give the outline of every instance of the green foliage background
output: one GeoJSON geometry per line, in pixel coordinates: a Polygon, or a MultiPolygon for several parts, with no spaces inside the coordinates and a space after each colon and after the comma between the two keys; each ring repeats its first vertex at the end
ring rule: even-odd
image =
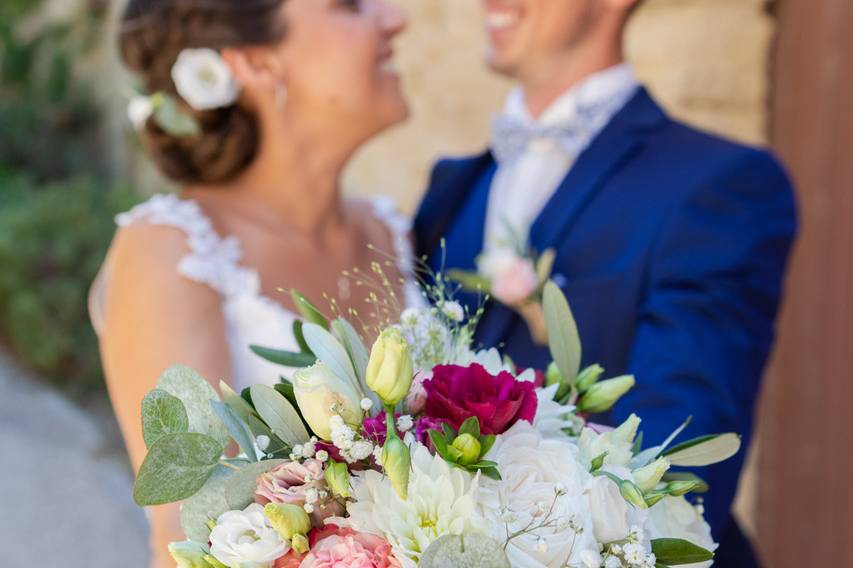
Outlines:
{"type": "Polygon", "coordinates": [[[0,4],[0,343],[8,347],[28,366],[72,391],[85,392],[103,388],[96,339],[88,318],[86,296],[114,232],[113,215],[130,207],[137,199],[133,192],[110,179],[109,165],[104,162],[103,117],[87,84],[75,76],[75,65],[102,39],[106,2],[86,2],[71,21],[41,26],[36,32],[21,33],[21,23],[41,6],[41,0],[3,0],[0,4]]]}

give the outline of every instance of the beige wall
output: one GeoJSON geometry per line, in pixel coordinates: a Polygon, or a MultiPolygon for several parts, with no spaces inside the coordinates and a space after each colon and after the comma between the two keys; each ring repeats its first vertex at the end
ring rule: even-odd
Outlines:
{"type": "MultiPolygon", "coordinates": [[[[374,141],[359,154],[347,176],[347,187],[357,193],[387,192],[396,197],[404,209],[413,210],[422,191],[431,165],[437,156],[478,151],[487,141],[490,116],[499,109],[508,84],[484,70],[485,35],[481,32],[479,0],[395,0],[410,12],[411,27],[398,43],[398,60],[414,112],[409,122],[374,141]]],[[[772,22],[762,11],[763,0],[647,0],[648,4],[636,16],[628,37],[629,57],[659,100],[675,115],[697,125],[753,143],[763,142],[765,135],[768,54],[773,30],[772,22]]]]}

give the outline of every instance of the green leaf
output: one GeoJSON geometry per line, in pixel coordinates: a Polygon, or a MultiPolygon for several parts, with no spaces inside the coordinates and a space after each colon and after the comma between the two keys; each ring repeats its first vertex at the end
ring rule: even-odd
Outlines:
{"type": "Polygon", "coordinates": [[[474,437],[479,439],[480,435],[480,427],[479,420],[476,416],[472,416],[465,420],[459,428],[458,435],[469,434],[474,437]]]}
{"type": "Polygon", "coordinates": [[[543,304],[549,340],[550,353],[564,379],[573,384],[579,372],[582,353],[580,340],[576,324],[567,300],[558,286],[554,282],[549,282],[545,285],[543,297],[543,304]]]}
{"type": "Polygon", "coordinates": [[[428,433],[433,444],[439,454],[447,460],[449,455],[448,450],[448,442],[442,434],[435,430],[429,430],[428,433]]]}
{"type": "Polygon", "coordinates": [[[158,382],[158,388],[165,391],[181,400],[186,410],[189,423],[189,431],[208,435],[220,442],[223,447],[229,442],[229,434],[209,403],[213,400],[220,400],[218,395],[212,386],[200,375],[196,371],[184,366],[176,366],[167,370],[160,378],[158,382]]]}
{"type": "Polygon", "coordinates": [[[235,392],[228,384],[221,380],[220,385],[220,391],[223,401],[231,407],[233,411],[245,421],[248,422],[250,416],[254,414],[254,410],[250,404],[240,395],[235,392]]]}
{"type": "Polygon", "coordinates": [[[290,447],[308,441],[310,437],[298,413],[290,402],[273,388],[265,385],[258,384],[251,387],[251,396],[257,411],[275,435],[290,447]]]}
{"type": "Polygon", "coordinates": [[[447,422],[442,422],[441,426],[442,428],[442,434],[449,440],[453,440],[456,436],[456,432],[447,422]]]}
{"type": "Polygon", "coordinates": [[[175,99],[171,96],[160,93],[160,97],[155,105],[154,117],[158,126],[164,131],[174,137],[183,138],[194,137],[200,135],[202,131],[198,121],[186,111],[179,107],[175,99]]]}
{"type": "Polygon", "coordinates": [[[497,468],[489,468],[481,470],[483,475],[497,481],[501,481],[501,476],[497,468]]]}
{"type": "Polygon", "coordinates": [[[477,273],[453,269],[448,271],[446,275],[448,279],[459,284],[465,290],[470,292],[489,293],[491,289],[491,283],[489,279],[477,273]]]}
{"type": "Polygon", "coordinates": [[[482,436],[479,439],[481,446],[481,456],[486,456],[490,450],[493,446],[496,440],[496,435],[488,435],[482,436]]]}
{"type": "Polygon", "coordinates": [[[715,557],[713,553],[686,540],[678,539],[665,538],[652,540],[652,551],[655,555],[658,563],[668,566],[697,563],[711,560],[715,557]]]}
{"type": "Polygon", "coordinates": [[[719,435],[705,436],[688,441],[671,448],[663,453],[674,466],[697,467],[710,465],[724,461],[737,454],[741,446],[740,437],[732,433],[719,435]]]}
{"type": "Polygon", "coordinates": [[[704,479],[690,472],[676,472],[668,471],[663,476],[662,481],[667,482],[675,482],[679,481],[686,482],[694,482],[698,485],[693,490],[694,493],[705,493],[709,491],[709,485],[704,479]]]}
{"type": "Polygon", "coordinates": [[[307,322],[318,325],[324,329],[328,330],[330,326],[327,318],[302,294],[296,290],[292,290],[291,295],[294,303],[298,311],[307,322]]]}
{"type": "Polygon", "coordinates": [[[594,364],[583,369],[578,376],[576,382],[576,388],[580,393],[584,393],[600,379],[604,372],[604,368],[597,364],[594,364]]]}
{"type": "Polygon", "coordinates": [[[536,265],[536,270],[538,282],[543,283],[547,282],[551,275],[556,257],[556,251],[553,249],[548,249],[542,253],[539,258],[536,265]]]}
{"type": "Polygon", "coordinates": [[[219,401],[211,401],[211,405],[226,427],[231,436],[238,444],[250,462],[254,462],[258,461],[255,449],[254,437],[247,423],[228,405],[219,401]]]}
{"type": "Polygon", "coordinates": [[[202,488],[194,495],[182,503],[180,514],[181,525],[188,539],[203,543],[208,542],[210,531],[208,520],[216,520],[221,514],[230,510],[224,494],[225,483],[232,474],[233,470],[220,464],[214,470],[202,488]]]}
{"type": "Polygon", "coordinates": [[[142,419],[143,435],[146,446],[150,448],[160,437],[166,434],[187,432],[190,428],[186,410],[181,400],[160,389],[155,389],[146,395],[142,403],[142,419]]]}
{"type": "Polygon", "coordinates": [[[282,451],[290,448],[283,441],[279,439],[265,423],[257,416],[253,414],[249,418],[247,422],[255,438],[262,435],[267,436],[271,441],[269,448],[266,451],[267,454],[274,453],[278,451],[282,451]]]}
{"type": "Polygon", "coordinates": [[[277,466],[285,462],[287,460],[267,460],[247,465],[232,473],[225,483],[225,489],[224,493],[226,501],[230,510],[242,510],[254,501],[254,496],[257,486],[257,480],[259,476],[271,470],[277,466]]]}
{"type": "Polygon", "coordinates": [[[304,321],[298,319],[293,322],[292,330],[294,337],[302,353],[310,353],[310,349],[304,339],[304,336],[302,330],[304,321]]]}
{"type": "Polygon", "coordinates": [[[263,347],[251,344],[250,348],[252,352],[264,359],[275,364],[295,368],[303,368],[308,367],[316,363],[316,357],[310,353],[300,353],[263,347]]]}
{"type": "Polygon", "coordinates": [[[210,436],[198,433],[174,433],[164,435],[153,444],[141,466],[133,491],[135,502],[141,506],[152,506],[180,501],[193,495],[202,487],[218,463],[225,446],[210,436]]]}
{"type": "Polygon", "coordinates": [[[642,450],[643,443],[644,439],[644,432],[640,431],[637,435],[634,441],[632,448],[632,455],[635,456],[639,454],[642,450]]]}
{"type": "Polygon", "coordinates": [[[327,330],[316,324],[306,323],[303,328],[305,339],[317,359],[326,365],[339,379],[348,381],[358,392],[365,394],[356,375],[350,357],[343,345],[327,330]]]}

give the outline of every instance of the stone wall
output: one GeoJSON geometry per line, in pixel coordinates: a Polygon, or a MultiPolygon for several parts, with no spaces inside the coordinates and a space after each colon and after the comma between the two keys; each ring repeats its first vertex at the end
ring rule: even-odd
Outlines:
{"type": "MultiPolygon", "coordinates": [[[[479,0],[395,0],[410,12],[410,30],[399,40],[398,59],[414,112],[409,122],[377,139],[362,151],[350,169],[347,186],[356,193],[386,192],[395,196],[406,210],[414,208],[422,191],[430,165],[440,155],[465,153],[480,150],[487,140],[489,118],[500,106],[508,85],[484,70],[485,35],[481,32],[479,0]]],[[[763,11],[764,0],[646,0],[647,4],[636,15],[627,40],[629,56],[644,81],[672,114],[698,126],[753,143],[761,143],[765,139],[768,55],[773,33],[773,22],[763,11]]]]}

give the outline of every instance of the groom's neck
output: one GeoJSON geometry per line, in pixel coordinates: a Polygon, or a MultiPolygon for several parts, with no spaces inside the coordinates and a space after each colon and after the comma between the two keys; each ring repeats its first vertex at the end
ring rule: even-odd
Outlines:
{"type": "Polygon", "coordinates": [[[531,116],[537,118],[564,93],[593,75],[624,62],[622,46],[591,46],[586,49],[557,54],[534,65],[530,65],[527,71],[518,75],[517,80],[524,93],[525,101],[531,116]]]}

